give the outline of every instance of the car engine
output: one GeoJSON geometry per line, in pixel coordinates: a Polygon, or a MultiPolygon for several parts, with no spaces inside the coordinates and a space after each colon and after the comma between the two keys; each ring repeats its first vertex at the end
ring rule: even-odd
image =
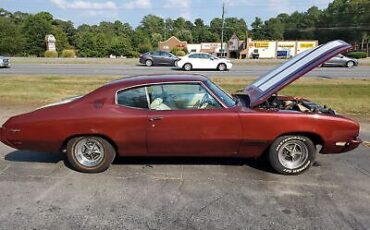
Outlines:
{"type": "MultiPolygon", "coordinates": [[[[334,115],[336,114],[334,110],[326,106],[322,106],[306,99],[293,97],[289,96],[279,96],[275,94],[268,99],[263,103],[256,106],[255,108],[261,109],[274,110],[290,110],[302,112],[313,113],[320,113],[334,115]]],[[[242,106],[249,107],[249,97],[244,94],[234,94],[233,96],[237,99],[238,103],[242,106]]]]}
{"type": "Polygon", "coordinates": [[[324,106],[317,104],[306,99],[284,96],[272,95],[270,98],[263,103],[257,106],[257,108],[266,109],[290,110],[292,110],[302,112],[321,113],[326,114],[335,115],[335,111],[328,107],[324,105],[324,106]]]}

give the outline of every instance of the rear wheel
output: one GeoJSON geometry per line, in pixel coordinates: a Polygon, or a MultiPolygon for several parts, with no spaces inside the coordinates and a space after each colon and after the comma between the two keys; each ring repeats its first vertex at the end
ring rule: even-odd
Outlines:
{"type": "Polygon", "coordinates": [[[298,174],[308,169],[312,164],[314,162],[316,151],[315,145],[313,143],[310,139],[304,136],[294,135],[289,135],[285,136],[282,136],[276,139],[270,147],[269,152],[269,161],[271,165],[277,172],[281,174],[292,175],[298,174]]]}
{"type": "Polygon", "coordinates": [[[145,65],[149,67],[153,65],[153,61],[149,59],[145,61],[145,65]]]}
{"type": "Polygon", "coordinates": [[[183,68],[185,71],[189,71],[192,70],[192,65],[190,63],[186,63],[183,67],[183,68]]]}
{"type": "Polygon", "coordinates": [[[102,172],[109,168],[114,159],[116,154],[115,150],[111,144],[106,140],[100,137],[86,136],[79,137],[73,138],[68,142],[67,147],[67,156],[70,163],[73,168],[78,171],[88,173],[97,173],[102,172]]]}
{"type": "Polygon", "coordinates": [[[219,64],[217,69],[220,71],[225,71],[227,68],[225,64],[224,63],[220,63],[222,64],[219,64]]]}
{"type": "Polygon", "coordinates": [[[346,66],[349,68],[351,68],[356,64],[352,61],[348,61],[346,64],[346,66]]]}

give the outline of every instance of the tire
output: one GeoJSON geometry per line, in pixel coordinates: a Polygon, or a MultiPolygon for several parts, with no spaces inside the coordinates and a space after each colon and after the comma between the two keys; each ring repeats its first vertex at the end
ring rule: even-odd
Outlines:
{"type": "Polygon", "coordinates": [[[296,175],[301,173],[308,169],[313,163],[315,159],[316,152],[316,148],[312,141],[308,138],[304,136],[296,135],[288,135],[286,136],[282,136],[278,138],[274,141],[270,147],[268,154],[269,161],[271,165],[278,173],[286,175],[296,175]]]}
{"type": "Polygon", "coordinates": [[[185,65],[184,63],[183,69],[186,71],[191,71],[192,69],[192,65],[190,63],[186,63],[185,65]]]}
{"type": "Polygon", "coordinates": [[[68,141],[67,146],[67,158],[73,169],[80,172],[89,173],[99,173],[107,170],[113,161],[116,155],[116,152],[113,146],[106,140],[104,138],[91,136],[82,136],[80,137],[75,137],[68,141]]]}
{"type": "Polygon", "coordinates": [[[217,68],[219,71],[226,71],[227,69],[227,68],[226,64],[222,63],[220,63],[217,68]]]}
{"type": "Polygon", "coordinates": [[[145,62],[145,65],[149,67],[153,65],[153,61],[149,59],[148,58],[145,62]]]}
{"type": "Polygon", "coordinates": [[[347,68],[351,68],[355,66],[355,63],[352,61],[348,61],[346,64],[346,65],[347,68]]]}

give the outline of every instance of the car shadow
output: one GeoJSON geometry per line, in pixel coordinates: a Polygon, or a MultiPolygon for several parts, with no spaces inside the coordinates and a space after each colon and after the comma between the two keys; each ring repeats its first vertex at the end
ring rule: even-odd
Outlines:
{"type": "Polygon", "coordinates": [[[170,67],[174,68],[174,66],[172,65],[166,65],[164,64],[160,65],[162,64],[157,65],[147,66],[144,64],[136,64],[136,66],[141,67],[153,68],[160,67],[170,67]]]}
{"type": "MultiPolygon", "coordinates": [[[[264,158],[257,159],[249,158],[237,158],[193,157],[117,157],[112,164],[117,165],[145,165],[150,167],[152,165],[230,165],[241,166],[245,165],[258,170],[268,172],[274,173],[274,171],[268,163],[264,158]]],[[[5,155],[4,160],[14,162],[44,163],[51,163],[55,164],[61,161],[64,161],[65,166],[71,169],[70,165],[65,154],[59,153],[34,152],[30,151],[20,151],[16,150],[5,155]]]]}
{"type": "Polygon", "coordinates": [[[245,165],[258,170],[268,172],[274,173],[274,170],[272,168],[264,158],[257,159],[249,158],[241,158],[207,157],[119,157],[114,160],[113,164],[118,165],[145,165],[149,166],[156,165],[228,165],[241,166],[245,165]]]}
{"type": "Polygon", "coordinates": [[[66,158],[64,154],[56,153],[35,152],[29,151],[19,151],[17,150],[6,154],[4,159],[7,161],[16,162],[22,162],[43,163],[57,163],[60,161],[64,161],[66,158]]]}

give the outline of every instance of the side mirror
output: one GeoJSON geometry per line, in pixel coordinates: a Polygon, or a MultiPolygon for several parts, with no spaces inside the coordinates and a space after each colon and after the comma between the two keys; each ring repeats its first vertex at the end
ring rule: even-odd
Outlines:
{"type": "Polygon", "coordinates": [[[214,57],[210,57],[210,60],[215,60],[215,58],[214,57]]]}

